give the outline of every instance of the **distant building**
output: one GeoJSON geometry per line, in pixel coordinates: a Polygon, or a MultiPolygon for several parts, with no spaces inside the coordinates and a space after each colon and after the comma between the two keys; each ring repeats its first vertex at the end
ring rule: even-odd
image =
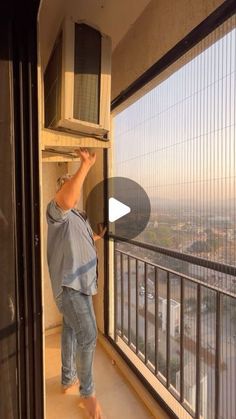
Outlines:
{"type": "Polygon", "coordinates": [[[188,247],[187,251],[193,253],[209,253],[211,250],[211,248],[208,242],[207,241],[203,241],[199,240],[194,242],[193,242],[191,246],[189,247],[188,247]]]}
{"type": "MultiPolygon", "coordinates": [[[[173,338],[174,337],[178,335],[180,330],[180,303],[172,299],[170,299],[170,334],[173,338]]],[[[165,333],[167,326],[167,299],[165,299],[161,297],[159,297],[159,314],[161,318],[162,329],[165,333]]]]}
{"type": "Polygon", "coordinates": [[[159,223],[157,222],[159,221],[154,221],[154,228],[158,228],[159,223]]]}
{"type": "Polygon", "coordinates": [[[227,229],[223,228],[212,228],[212,233],[218,236],[222,237],[226,236],[227,232],[227,229]]]}
{"type": "Polygon", "coordinates": [[[173,225],[172,230],[178,231],[181,231],[182,229],[185,225],[185,223],[183,223],[179,222],[180,223],[176,223],[178,224],[174,226],[173,225]]]}
{"type": "Polygon", "coordinates": [[[227,238],[229,241],[233,241],[236,240],[236,230],[234,229],[228,229],[227,232],[227,238]]]}

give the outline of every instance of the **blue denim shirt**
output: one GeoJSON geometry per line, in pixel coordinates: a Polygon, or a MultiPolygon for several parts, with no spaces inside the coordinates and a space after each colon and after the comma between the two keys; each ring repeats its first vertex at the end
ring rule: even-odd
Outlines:
{"type": "Polygon", "coordinates": [[[96,248],[93,237],[93,233],[89,223],[81,214],[78,210],[74,209],[66,211],[61,210],[53,199],[48,205],[46,214],[48,226],[47,253],[48,264],[54,298],[57,302],[60,298],[62,291],[62,286],[67,286],[88,295],[93,295],[97,293],[97,276],[96,272],[97,258],[96,248]]]}

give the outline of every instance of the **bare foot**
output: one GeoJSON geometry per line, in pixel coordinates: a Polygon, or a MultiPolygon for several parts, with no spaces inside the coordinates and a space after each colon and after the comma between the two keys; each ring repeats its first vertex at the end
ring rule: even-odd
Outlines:
{"type": "Polygon", "coordinates": [[[94,396],[89,396],[91,397],[81,398],[81,401],[85,408],[88,414],[90,419],[102,419],[102,414],[100,405],[98,402],[97,398],[94,396]]]}
{"type": "Polygon", "coordinates": [[[62,393],[65,394],[69,393],[71,389],[72,390],[73,388],[73,391],[76,386],[77,388],[79,384],[79,380],[77,379],[76,381],[70,384],[66,385],[62,385],[61,390],[62,388],[62,393]]]}

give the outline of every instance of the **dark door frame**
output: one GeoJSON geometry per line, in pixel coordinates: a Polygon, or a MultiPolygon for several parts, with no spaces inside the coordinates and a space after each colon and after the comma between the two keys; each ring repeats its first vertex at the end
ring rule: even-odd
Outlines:
{"type": "Polygon", "coordinates": [[[15,2],[10,0],[2,3],[0,7],[0,19],[6,29],[6,39],[9,43],[10,83],[10,95],[11,107],[9,116],[12,132],[12,161],[10,162],[14,175],[14,182],[13,205],[16,211],[13,215],[15,228],[14,238],[15,248],[16,318],[15,331],[17,338],[17,376],[16,383],[18,395],[18,417],[24,419],[43,419],[44,415],[43,390],[43,360],[42,327],[41,267],[40,236],[40,206],[39,183],[38,112],[37,77],[37,16],[39,4],[39,0],[23,0],[15,2]]]}

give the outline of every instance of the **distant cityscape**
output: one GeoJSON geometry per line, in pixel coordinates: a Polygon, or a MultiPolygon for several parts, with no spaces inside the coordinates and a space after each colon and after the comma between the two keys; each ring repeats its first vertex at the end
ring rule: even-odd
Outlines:
{"type": "Polygon", "coordinates": [[[146,242],[162,247],[166,247],[184,253],[188,253],[225,264],[236,266],[236,224],[235,211],[227,211],[227,216],[199,213],[199,210],[182,210],[181,216],[176,210],[161,210],[156,214],[152,214],[149,222],[145,230],[140,236],[146,242]]]}

